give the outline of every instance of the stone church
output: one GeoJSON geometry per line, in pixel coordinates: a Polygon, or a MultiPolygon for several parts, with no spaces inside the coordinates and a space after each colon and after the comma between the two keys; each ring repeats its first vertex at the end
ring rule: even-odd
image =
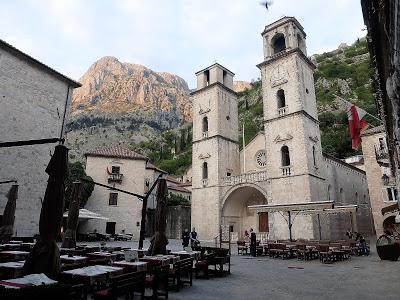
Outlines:
{"type": "Polygon", "coordinates": [[[257,65],[261,72],[264,120],[264,129],[239,152],[239,128],[237,95],[233,90],[233,81],[234,73],[217,63],[196,73],[197,79],[197,88],[191,94],[193,106],[192,206],[192,223],[202,240],[211,240],[219,234],[220,225],[228,225],[234,237],[241,238],[245,230],[253,228],[258,232],[266,232],[269,238],[278,239],[289,238],[286,212],[275,211],[257,213],[248,208],[253,205],[291,205],[332,201],[335,206],[352,205],[356,208],[356,213],[352,215],[336,213],[317,220],[315,215],[299,214],[292,221],[292,230],[293,238],[310,238],[337,239],[344,238],[345,231],[351,228],[370,236],[373,231],[371,212],[365,172],[341,160],[322,153],[321,140],[316,103],[313,72],[316,67],[307,56],[306,35],[302,26],[294,17],[285,17],[265,27],[262,33],[264,61],[257,65]]]}

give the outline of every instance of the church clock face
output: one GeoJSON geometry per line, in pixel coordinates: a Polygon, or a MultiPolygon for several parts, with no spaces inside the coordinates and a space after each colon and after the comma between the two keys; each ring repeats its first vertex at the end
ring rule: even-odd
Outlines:
{"type": "Polygon", "coordinates": [[[265,150],[261,150],[256,153],[255,157],[257,165],[261,168],[265,167],[267,163],[267,159],[266,152],[265,150]]]}

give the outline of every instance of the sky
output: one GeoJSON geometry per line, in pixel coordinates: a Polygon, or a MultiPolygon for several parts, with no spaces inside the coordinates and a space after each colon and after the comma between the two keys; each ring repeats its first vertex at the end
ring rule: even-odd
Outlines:
{"type": "Polygon", "coordinates": [[[95,61],[104,56],[113,56],[122,62],[142,64],[155,71],[175,73],[188,82],[190,88],[195,88],[195,72],[204,68],[217,61],[235,73],[235,80],[250,81],[259,77],[259,71],[256,66],[263,58],[261,33],[266,25],[284,16],[295,16],[303,26],[307,36],[308,55],[333,50],[342,42],[351,44],[359,37],[365,36],[360,0],[273,0],[268,11],[260,4],[261,0],[68,0],[0,0],[0,38],[5,41],[69,77],[78,80],[95,61]]]}

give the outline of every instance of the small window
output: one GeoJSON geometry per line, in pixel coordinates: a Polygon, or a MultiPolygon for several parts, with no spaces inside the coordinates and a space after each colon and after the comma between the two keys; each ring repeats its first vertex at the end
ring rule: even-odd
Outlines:
{"type": "Polygon", "coordinates": [[[388,200],[391,201],[398,201],[398,193],[396,188],[390,187],[388,189],[387,187],[388,200]]]}
{"type": "Polygon", "coordinates": [[[208,179],[208,166],[207,162],[205,162],[203,163],[202,172],[202,176],[203,174],[202,178],[204,179],[208,179]]]}
{"type": "Polygon", "coordinates": [[[384,150],[386,147],[385,139],[383,138],[379,138],[379,148],[380,150],[384,150]]]}
{"type": "Polygon", "coordinates": [[[285,93],[283,89],[279,89],[277,92],[277,103],[278,109],[281,108],[285,107],[286,105],[285,97],[285,93]]]}
{"type": "Polygon", "coordinates": [[[109,198],[109,205],[111,206],[115,206],[117,205],[118,193],[110,193],[109,198]]]}
{"type": "Polygon", "coordinates": [[[312,148],[313,162],[314,166],[318,165],[316,163],[316,150],[314,145],[312,148]]]}
{"type": "Polygon", "coordinates": [[[227,172],[227,175],[228,177],[231,176],[231,172],[227,172]]]}
{"type": "Polygon", "coordinates": [[[203,133],[209,132],[208,131],[208,118],[206,117],[204,117],[202,123],[202,129],[203,133]]]}
{"type": "Polygon", "coordinates": [[[204,72],[205,78],[205,84],[207,87],[210,83],[210,74],[209,70],[207,70],[204,72]]]}
{"type": "Polygon", "coordinates": [[[226,85],[227,85],[227,71],[225,70],[223,70],[223,84],[226,85]]]}
{"type": "Polygon", "coordinates": [[[331,200],[331,186],[329,183],[328,188],[328,201],[331,200]]]}
{"type": "Polygon", "coordinates": [[[282,165],[283,167],[288,166],[290,166],[290,157],[289,150],[288,146],[283,146],[281,149],[281,155],[282,165]]]}
{"type": "Polygon", "coordinates": [[[120,166],[112,166],[112,174],[120,174],[120,166]]]}

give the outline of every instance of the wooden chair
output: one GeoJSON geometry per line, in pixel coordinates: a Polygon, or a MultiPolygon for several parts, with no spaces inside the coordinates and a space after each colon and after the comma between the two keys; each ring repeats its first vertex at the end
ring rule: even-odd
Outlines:
{"type": "Polygon", "coordinates": [[[139,293],[142,299],[144,299],[145,285],[145,280],[146,276],[145,272],[134,272],[132,273],[128,273],[111,277],[110,282],[106,288],[100,290],[94,293],[93,296],[94,299],[111,299],[116,300],[120,297],[133,298],[135,292],[139,293]]]}
{"type": "Polygon", "coordinates": [[[311,259],[311,253],[310,251],[305,244],[297,244],[297,258],[300,260],[307,260],[311,259]]]}
{"type": "Polygon", "coordinates": [[[333,261],[333,255],[331,250],[330,252],[329,245],[325,244],[321,244],[317,246],[317,248],[319,255],[320,261],[324,263],[332,263],[333,261]]]}
{"type": "Polygon", "coordinates": [[[169,265],[165,266],[154,266],[152,270],[146,275],[145,282],[145,286],[151,289],[152,293],[151,298],[156,299],[160,296],[162,296],[168,299],[168,289],[169,277],[168,279],[169,273],[169,265]]]}
{"type": "Polygon", "coordinates": [[[175,285],[176,291],[179,291],[180,287],[186,283],[189,283],[191,287],[192,285],[193,273],[193,258],[185,258],[187,259],[183,259],[176,263],[174,267],[169,269],[169,278],[172,279],[172,284],[175,285]],[[187,278],[186,280],[184,279],[187,278]]]}
{"type": "Polygon", "coordinates": [[[237,248],[238,254],[238,255],[242,254],[240,255],[248,254],[248,247],[246,246],[246,242],[244,241],[237,241],[237,245],[238,249],[237,248]]]}
{"type": "Polygon", "coordinates": [[[202,255],[202,258],[195,263],[195,278],[199,278],[199,272],[203,272],[204,276],[204,278],[208,279],[209,277],[209,267],[211,260],[215,255],[216,257],[215,253],[209,253],[211,254],[206,254],[202,255]]]}

